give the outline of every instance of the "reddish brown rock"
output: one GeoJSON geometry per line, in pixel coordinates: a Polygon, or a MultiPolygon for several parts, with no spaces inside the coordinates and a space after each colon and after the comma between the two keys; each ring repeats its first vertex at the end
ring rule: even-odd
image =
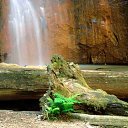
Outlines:
{"type": "Polygon", "coordinates": [[[9,43],[7,46],[7,42],[9,42],[8,33],[8,20],[7,22],[8,11],[9,7],[8,9],[8,2],[4,0],[0,0],[0,62],[6,61],[5,60],[7,56],[7,52],[9,51],[9,43]]]}
{"type": "Polygon", "coordinates": [[[47,0],[49,1],[45,1],[45,11],[48,24],[49,41],[48,46],[50,46],[49,51],[50,56],[52,56],[54,54],[60,54],[66,58],[67,60],[72,61],[78,62],[79,56],[77,48],[77,45],[75,44],[74,21],[74,16],[72,12],[73,6],[72,7],[72,2],[71,0],[67,0],[53,1],[47,0]]]}
{"type": "MultiPolygon", "coordinates": [[[[123,1],[119,0],[114,1],[102,0],[47,0],[42,4],[44,5],[45,15],[47,22],[47,31],[44,32],[46,35],[44,39],[46,44],[42,45],[45,47],[44,55],[50,56],[44,61],[49,61],[49,58],[54,54],[60,54],[64,56],[68,61],[73,61],[77,63],[82,63],[106,64],[104,63],[111,64],[128,64],[128,25],[127,21],[128,17],[128,0],[123,1]]],[[[3,41],[5,51],[9,51],[9,44],[5,45],[9,40],[7,33],[7,22],[8,21],[4,20],[4,24],[2,27],[0,34],[0,45],[3,41]]],[[[6,19],[7,15],[8,9],[5,5],[6,5],[7,1],[3,0],[2,7],[3,12],[2,19],[6,19]]],[[[1,50],[1,53],[6,53],[1,50]]],[[[1,15],[0,18],[1,20],[1,15]]]]}
{"type": "Polygon", "coordinates": [[[127,47],[128,49],[127,40],[128,42],[127,35],[128,35],[127,30],[127,23],[126,25],[127,17],[127,11],[125,7],[128,6],[124,3],[120,1],[108,2],[108,0],[82,0],[80,1],[75,1],[74,4],[75,16],[75,20],[76,26],[75,24],[76,36],[76,43],[79,47],[79,52],[80,58],[79,62],[82,63],[105,63],[120,64],[124,64],[128,63],[127,54],[128,54],[127,47]]]}
{"type": "Polygon", "coordinates": [[[49,30],[50,34],[50,39],[49,43],[50,49],[50,54],[57,53],[63,55],[67,60],[72,61],[79,63],[91,63],[106,64],[104,63],[111,64],[127,64],[128,62],[128,53],[127,48],[128,50],[127,35],[128,35],[127,30],[128,30],[127,23],[127,1],[123,2],[119,1],[110,2],[107,0],[72,0],[74,1],[68,0],[65,0],[57,2],[53,1],[49,1],[45,3],[46,5],[46,12],[48,23],[49,30]]]}

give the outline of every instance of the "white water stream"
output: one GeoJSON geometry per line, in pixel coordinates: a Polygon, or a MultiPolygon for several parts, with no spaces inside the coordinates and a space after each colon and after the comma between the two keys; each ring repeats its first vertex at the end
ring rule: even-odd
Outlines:
{"type": "Polygon", "coordinates": [[[34,7],[34,5],[31,0],[10,0],[10,5],[9,24],[10,37],[11,45],[11,49],[10,53],[8,57],[8,62],[11,63],[15,63],[21,65],[42,65],[44,64],[43,57],[44,57],[43,53],[43,49],[45,49],[43,46],[44,42],[43,41],[43,29],[47,29],[46,27],[42,27],[42,23],[41,19],[43,19],[43,25],[46,26],[45,13],[43,7],[39,7],[42,12],[42,18],[40,17],[38,13],[34,7]]]}

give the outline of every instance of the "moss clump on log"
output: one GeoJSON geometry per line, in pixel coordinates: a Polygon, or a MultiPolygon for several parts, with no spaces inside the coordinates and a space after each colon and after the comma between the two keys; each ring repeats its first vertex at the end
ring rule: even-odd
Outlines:
{"type": "Polygon", "coordinates": [[[128,103],[125,102],[118,99],[116,96],[107,94],[105,91],[99,89],[95,90],[90,88],[87,84],[83,76],[81,70],[80,72],[79,66],[73,63],[66,62],[61,56],[54,55],[51,60],[51,63],[47,68],[49,80],[49,89],[45,95],[40,100],[43,113],[47,118],[48,116],[48,109],[47,109],[50,105],[48,99],[50,98],[54,101],[55,99],[54,94],[57,93],[65,97],[65,98],[69,98],[75,95],[78,95],[74,98],[80,103],[74,103],[74,110],[77,111],[83,111],[84,113],[99,114],[106,114],[123,115],[128,116],[128,103]]]}

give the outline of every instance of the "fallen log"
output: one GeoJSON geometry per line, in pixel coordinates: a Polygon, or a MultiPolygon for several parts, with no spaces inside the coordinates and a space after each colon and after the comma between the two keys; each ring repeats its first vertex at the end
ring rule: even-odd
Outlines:
{"type": "Polygon", "coordinates": [[[45,93],[48,88],[48,78],[47,74],[46,67],[30,67],[32,66],[27,67],[23,67],[16,65],[12,64],[8,64],[2,63],[0,65],[0,100],[10,100],[27,99],[38,99],[45,93]]]}
{"type": "Polygon", "coordinates": [[[114,94],[115,95],[119,98],[126,99],[124,98],[128,98],[128,71],[107,71],[101,70],[103,71],[91,70],[83,70],[83,75],[86,81],[90,87],[94,89],[98,89],[98,88],[103,90],[110,94],[114,94]]]}
{"type": "MultiPolygon", "coordinates": [[[[34,67],[32,66],[24,67],[12,64],[8,64],[2,63],[0,65],[0,100],[9,100],[28,99],[38,99],[45,93],[48,88],[48,78],[47,74],[46,67],[34,67]]],[[[108,71],[86,70],[81,70],[83,71],[83,75],[86,81],[91,88],[96,89],[100,88],[101,89],[109,93],[109,94],[113,94],[117,96],[119,98],[128,98],[128,71],[108,71]]]]}
{"type": "Polygon", "coordinates": [[[49,81],[49,90],[45,94],[40,100],[40,105],[42,109],[42,113],[46,119],[50,117],[53,115],[61,114],[66,112],[77,111],[75,112],[81,111],[82,113],[97,114],[108,114],[128,116],[128,103],[118,99],[116,96],[108,94],[104,91],[100,89],[95,89],[97,90],[92,89],[86,82],[80,69],[78,65],[71,63],[67,62],[60,56],[55,55],[51,60],[51,64],[47,66],[48,75],[49,81]]]}
{"type": "MultiPolygon", "coordinates": [[[[73,108],[75,111],[79,110],[84,113],[99,114],[108,114],[128,116],[128,103],[120,100],[115,96],[107,94],[107,93],[99,89],[95,90],[90,87],[86,82],[81,71],[80,70],[78,66],[72,63],[69,63],[65,61],[60,57],[55,55],[52,59],[52,63],[47,68],[41,68],[35,69],[33,66],[32,68],[28,67],[13,67],[11,64],[11,67],[0,67],[0,88],[1,92],[3,91],[2,90],[6,89],[7,93],[1,93],[0,94],[5,96],[9,95],[10,90],[15,97],[16,92],[17,93],[21,93],[20,94],[23,98],[30,97],[34,98],[34,94],[30,94],[34,92],[35,92],[35,97],[39,97],[44,96],[40,99],[42,110],[44,110],[49,109],[48,104],[49,106],[48,99],[46,98],[50,97],[54,102],[55,96],[54,98],[52,94],[56,92],[59,93],[68,98],[70,98],[70,96],[73,96],[77,102],[73,103],[73,108]],[[44,94],[47,89],[47,94],[43,95],[44,94]],[[36,92],[40,92],[40,94],[38,93],[36,92]]],[[[125,125],[125,122],[127,122],[127,118],[123,117],[119,117],[113,118],[115,120],[109,121],[108,120],[109,116],[95,116],[94,120],[93,120],[91,115],[87,116],[80,115],[80,118],[84,120],[85,121],[90,121],[91,124],[100,124],[98,123],[104,124],[106,119],[107,124],[108,126],[110,122],[112,125],[116,125],[115,122],[118,121],[118,126],[124,126],[120,124],[122,121],[125,125]],[[97,118],[101,119],[101,121],[96,120],[97,118]],[[91,120],[88,119],[90,118],[91,120]]],[[[66,102],[64,102],[64,104],[67,110],[66,102]]],[[[72,104],[68,104],[69,107],[72,107],[72,104]]],[[[57,104],[60,103],[58,99],[57,104]]],[[[71,100],[67,101],[72,103],[71,100]]],[[[57,112],[58,108],[57,109],[55,108],[57,112]]],[[[100,75],[103,73],[99,73],[100,75]]],[[[74,113],[73,116],[75,116],[74,113]]],[[[112,119],[111,116],[110,119],[112,119]]]]}
{"type": "Polygon", "coordinates": [[[91,125],[103,126],[112,128],[116,127],[123,128],[127,128],[128,126],[128,118],[123,116],[116,116],[102,115],[90,115],[86,114],[74,113],[69,113],[68,115],[73,118],[78,119],[90,124],[91,125]]]}

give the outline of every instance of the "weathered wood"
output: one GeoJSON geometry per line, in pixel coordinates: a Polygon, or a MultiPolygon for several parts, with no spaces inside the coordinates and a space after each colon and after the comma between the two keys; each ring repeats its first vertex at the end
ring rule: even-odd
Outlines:
{"type": "MultiPolygon", "coordinates": [[[[35,67],[31,66],[27,67],[17,66],[19,65],[1,63],[0,66],[0,100],[10,100],[15,99],[13,100],[20,99],[37,99],[41,97],[48,88],[48,79],[47,74],[46,67],[35,67]]],[[[113,94],[117,96],[119,98],[128,98],[128,71],[103,71],[104,69],[102,71],[94,70],[82,70],[83,72],[84,77],[86,80],[86,81],[91,88],[96,89],[100,88],[111,94],[113,94]]]]}
{"type": "MultiPolygon", "coordinates": [[[[51,63],[47,68],[49,76],[48,76],[50,84],[49,87],[50,87],[46,94],[40,100],[41,103],[40,104],[42,108],[43,113],[47,118],[47,113],[49,113],[49,109],[46,109],[50,107],[51,107],[48,99],[50,98],[54,101],[58,96],[53,94],[57,94],[56,93],[65,97],[68,98],[74,97],[75,101],[76,100],[78,101],[74,104],[73,105],[74,110],[79,110],[84,112],[85,113],[103,114],[107,114],[120,115],[128,116],[128,103],[123,101],[119,100],[116,96],[108,94],[104,91],[100,89],[97,89],[95,90],[88,86],[88,85],[85,80],[79,67],[79,66],[73,63],[66,62],[61,56],[58,56],[56,55],[52,57],[51,62],[51,63]]],[[[58,110],[61,114],[62,105],[60,109],[58,105],[57,107],[58,110]]],[[[61,99],[61,96],[58,97],[61,99]]]]}
{"type": "Polygon", "coordinates": [[[103,71],[91,70],[83,70],[83,75],[86,81],[91,88],[96,89],[100,88],[101,89],[105,91],[110,94],[113,94],[120,98],[128,98],[128,71],[107,71],[101,70],[103,71]]]}
{"type": "Polygon", "coordinates": [[[48,88],[48,79],[47,72],[45,67],[22,67],[17,65],[9,64],[2,64],[4,63],[0,64],[0,100],[6,100],[29,99],[37,99],[41,97],[46,91],[48,88]]]}
{"type": "Polygon", "coordinates": [[[88,123],[92,125],[104,126],[113,128],[116,127],[122,128],[123,127],[128,127],[128,118],[123,116],[110,116],[106,115],[108,116],[104,115],[91,115],[85,114],[75,113],[74,113],[67,114],[73,118],[79,119],[86,122],[90,122],[88,123]]]}

